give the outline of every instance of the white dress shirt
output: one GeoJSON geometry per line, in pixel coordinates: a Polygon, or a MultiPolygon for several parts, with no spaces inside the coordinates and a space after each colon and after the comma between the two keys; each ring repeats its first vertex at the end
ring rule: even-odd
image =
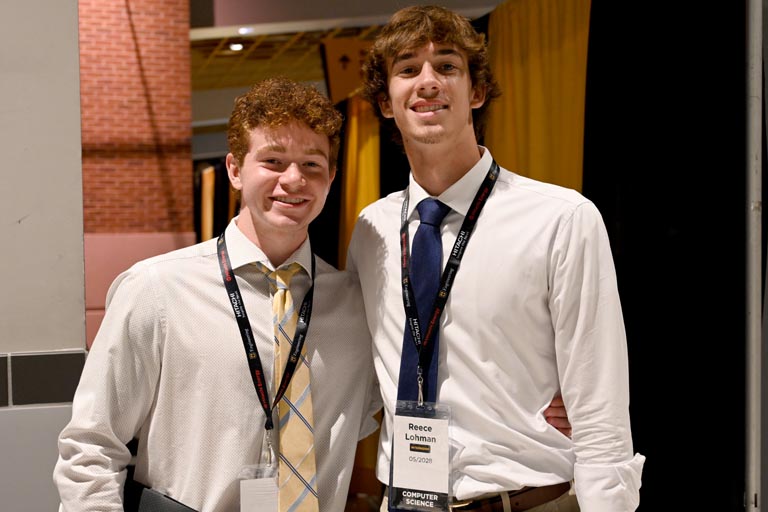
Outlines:
{"type": "MultiPolygon", "coordinates": [[[[628,372],[626,341],[614,267],[606,231],[596,207],[577,192],[525,178],[503,169],[473,231],[440,322],[440,345],[437,401],[452,409],[451,437],[453,445],[452,492],[457,499],[466,499],[486,493],[560,483],[575,478],[577,496],[583,512],[633,511],[638,504],[643,455],[633,455],[628,406],[628,372]],[[548,424],[542,414],[554,396],[562,393],[573,429],[573,441],[548,424]]],[[[359,274],[373,344],[374,362],[384,403],[385,417],[380,438],[377,477],[388,483],[393,418],[405,321],[400,274],[400,213],[406,190],[379,200],[361,212],[350,244],[348,269],[359,274]]],[[[463,178],[440,195],[438,199],[452,208],[441,227],[445,263],[467,211],[493,160],[489,151],[482,147],[483,157],[463,178]]],[[[411,242],[418,226],[417,204],[429,194],[410,177],[408,214],[411,242]]]]}
{"type": "MultiPolygon", "coordinates": [[[[122,486],[131,456],[125,444],[137,435],[139,439],[135,479],[203,512],[240,512],[238,472],[245,466],[259,464],[265,432],[265,416],[251,379],[241,336],[220,274],[215,239],[140,262],[119,276],[110,288],[106,315],[88,357],[74,400],[72,419],[59,436],[59,459],[53,474],[65,512],[122,512],[122,486]]],[[[337,512],[344,509],[358,440],[377,428],[368,410],[373,374],[369,340],[356,279],[317,258],[313,312],[305,345],[311,366],[320,511],[337,512]]],[[[243,235],[233,221],[226,229],[227,246],[270,388],[270,401],[274,397],[272,304],[267,277],[252,263],[261,262],[272,268],[264,253],[243,235]]],[[[309,287],[310,249],[308,240],[284,263],[298,262],[308,271],[298,273],[289,284],[296,303],[300,303],[309,287]]]]}

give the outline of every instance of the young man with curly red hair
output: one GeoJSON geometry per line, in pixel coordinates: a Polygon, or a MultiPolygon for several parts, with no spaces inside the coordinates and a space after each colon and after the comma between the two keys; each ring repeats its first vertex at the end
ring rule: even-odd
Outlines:
{"type": "MultiPolygon", "coordinates": [[[[280,269],[299,269],[287,285],[297,309],[308,305],[312,311],[298,321],[306,323],[304,346],[297,364],[310,366],[314,443],[305,456],[316,459],[316,479],[309,479],[295,503],[284,504],[281,491],[279,509],[342,511],[345,506],[358,438],[373,432],[377,423],[367,414],[372,392],[371,356],[358,285],[352,277],[313,256],[306,228],[321,211],[336,171],[342,118],[327,98],[311,87],[280,79],[268,79],[237,98],[227,131],[231,151],[225,158],[232,186],[242,194],[241,210],[219,238],[140,262],[117,278],[109,291],[106,315],[88,357],[73,403],[72,419],[59,436],[59,458],[54,475],[64,512],[123,512],[123,486],[131,456],[125,444],[138,437],[135,480],[200,512],[231,512],[240,510],[240,481],[256,480],[255,465],[277,468],[278,424],[284,422],[284,412],[295,406],[303,418],[304,395],[279,402],[278,412],[266,412],[275,399],[274,373],[280,369],[273,362],[273,293],[271,272],[280,269]]],[[[291,341],[299,343],[299,337],[286,334],[281,354],[291,341]]],[[[281,461],[280,478],[292,476],[281,461]]]]}

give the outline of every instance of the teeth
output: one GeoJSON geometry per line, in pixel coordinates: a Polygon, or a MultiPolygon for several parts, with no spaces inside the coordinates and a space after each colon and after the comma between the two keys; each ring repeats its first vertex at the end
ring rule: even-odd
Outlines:
{"type": "Polygon", "coordinates": [[[429,105],[425,106],[418,106],[413,108],[417,112],[428,112],[440,110],[444,108],[446,108],[442,105],[429,105]]]}
{"type": "Polygon", "coordinates": [[[277,197],[276,196],[275,200],[281,202],[292,204],[298,204],[304,202],[304,199],[298,198],[277,197]]]}

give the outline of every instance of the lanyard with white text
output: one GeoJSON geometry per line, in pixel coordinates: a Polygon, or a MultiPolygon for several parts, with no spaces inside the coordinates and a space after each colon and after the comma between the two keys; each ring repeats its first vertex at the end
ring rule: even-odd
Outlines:
{"type": "Polygon", "coordinates": [[[239,328],[246,353],[252,379],[259,399],[266,415],[265,430],[273,429],[272,411],[284,394],[297,366],[306,337],[311,316],[312,308],[315,273],[315,255],[311,252],[311,277],[312,283],[303,300],[289,357],[272,406],[270,406],[267,387],[261,362],[241,294],[233,273],[226,244],[224,232],[218,239],[218,258],[222,276],[239,328]]]}
{"type": "Polygon", "coordinates": [[[494,186],[499,174],[499,166],[493,161],[488,173],[476,194],[461,227],[441,277],[440,287],[434,301],[426,332],[422,334],[417,308],[410,280],[410,268],[409,229],[407,217],[409,192],[406,192],[401,211],[401,268],[403,299],[408,325],[419,356],[418,375],[417,380],[419,387],[419,404],[423,403],[422,387],[424,370],[429,368],[429,362],[432,356],[433,346],[430,342],[439,323],[440,317],[446,303],[462,258],[477,220],[494,186]]]}

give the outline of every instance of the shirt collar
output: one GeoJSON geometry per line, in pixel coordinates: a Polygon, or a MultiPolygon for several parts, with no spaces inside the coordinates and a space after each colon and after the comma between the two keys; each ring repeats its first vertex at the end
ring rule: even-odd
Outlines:
{"type": "MultiPolygon", "coordinates": [[[[483,146],[479,146],[481,153],[481,158],[463,177],[437,197],[441,202],[447,205],[453,210],[465,217],[475,196],[490,168],[493,158],[489,150],[483,146]]],[[[408,216],[410,218],[419,202],[431,196],[414,180],[411,172],[408,193],[409,193],[408,216]]]]}
{"type": "MultiPolygon", "coordinates": [[[[274,270],[274,267],[262,250],[254,243],[248,239],[236,225],[237,216],[230,221],[225,231],[226,241],[231,265],[233,270],[249,264],[262,263],[267,267],[274,270]]],[[[281,266],[282,267],[295,262],[302,266],[307,275],[311,275],[311,248],[308,236],[300,247],[290,256],[286,260],[281,266]]]]}

